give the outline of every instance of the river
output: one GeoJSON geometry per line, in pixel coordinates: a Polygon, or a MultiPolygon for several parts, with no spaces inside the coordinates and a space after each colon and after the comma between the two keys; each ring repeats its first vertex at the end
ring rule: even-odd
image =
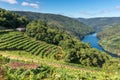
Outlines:
{"type": "Polygon", "coordinates": [[[93,48],[97,48],[97,49],[105,52],[109,54],[110,56],[115,57],[120,57],[120,56],[117,56],[117,55],[110,52],[106,51],[100,46],[98,42],[99,42],[99,40],[96,35],[97,35],[97,33],[93,33],[93,34],[86,35],[83,39],[82,41],[86,43],[90,43],[91,47],[93,48]]]}
{"type": "Polygon", "coordinates": [[[92,33],[94,34],[90,34],[84,37],[85,38],[81,41],[85,42],[90,43],[90,44],[92,48],[96,48],[102,51],[103,51],[103,48],[98,44],[99,40],[96,36],[98,34],[96,33],[92,33]]]}

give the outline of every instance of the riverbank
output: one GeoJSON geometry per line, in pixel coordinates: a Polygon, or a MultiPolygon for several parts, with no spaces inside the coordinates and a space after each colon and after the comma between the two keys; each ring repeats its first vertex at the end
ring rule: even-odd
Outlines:
{"type": "Polygon", "coordinates": [[[91,47],[93,48],[97,48],[97,49],[105,52],[111,56],[114,57],[120,58],[120,56],[119,56],[116,54],[106,51],[99,43],[99,38],[97,36],[97,32],[94,33],[90,34],[89,34],[85,36],[82,40],[82,41],[86,43],[90,43],[91,47]]]}
{"type": "Polygon", "coordinates": [[[105,52],[111,56],[113,57],[120,58],[120,55],[118,55],[114,53],[112,53],[106,50],[98,43],[100,47],[101,46],[102,47],[104,52],[105,52]]]}

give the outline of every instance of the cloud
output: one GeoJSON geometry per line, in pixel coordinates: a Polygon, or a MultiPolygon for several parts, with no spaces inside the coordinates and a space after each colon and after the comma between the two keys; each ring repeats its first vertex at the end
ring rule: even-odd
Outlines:
{"type": "Polygon", "coordinates": [[[105,9],[106,10],[102,10],[97,12],[92,13],[85,11],[81,11],[80,14],[87,16],[93,16],[102,14],[106,14],[111,12],[111,10],[105,9]]]}
{"type": "Polygon", "coordinates": [[[79,13],[83,15],[92,16],[93,14],[94,13],[90,13],[86,11],[82,11],[79,13]]]}
{"type": "Polygon", "coordinates": [[[99,12],[97,13],[99,14],[105,14],[110,12],[112,11],[105,9],[107,10],[103,10],[99,12]]]}
{"type": "Polygon", "coordinates": [[[120,6],[116,6],[115,9],[120,10],[120,6]]]}
{"type": "Polygon", "coordinates": [[[24,2],[23,1],[21,5],[24,6],[28,6],[38,9],[39,7],[39,5],[34,3],[24,2]]]}
{"type": "Polygon", "coordinates": [[[15,4],[19,3],[15,0],[0,0],[0,1],[5,2],[11,4],[15,4]]]}

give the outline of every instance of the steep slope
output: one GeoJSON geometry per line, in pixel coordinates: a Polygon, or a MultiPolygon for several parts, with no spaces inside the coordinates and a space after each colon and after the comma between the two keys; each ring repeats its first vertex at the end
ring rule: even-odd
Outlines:
{"type": "Polygon", "coordinates": [[[5,32],[7,31],[3,32],[2,30],[0,37],[0,50],[21,50],[26,51],[32,55],[35,55],[42,59],[46,59],[44,58],[55,60],[57,61],[60,60],[67,63],[80,64],[78,65],[91,66],[102,67],[105,62],[110,60],[110,56],[107,55],[107,54],[96,49],[91,48],[90,45],[82,42],[78,39],[72,36],[71,36],[60,30],[58,30],[52,27],[49,27],[45,22],[41,21],[33,21],[27,25],[26,32],[14,32],[16,31],[5,32]]]}
{"type": "Polygon", "coordinates": [[[37,19],[42,20],[48,21],[47,22],[48,24],[54,26],[52,27],[57,27],[65,30],[69,33],[70,33],[81,38],[85,35],[89,33],[93,32],[93,29],[92,29],[86,25],[82,23],[75,19],[67,17],[68,16],[64,16],[55,14],[47,14],[32,12],[27,12],[19,11],[15,11],[15,13],[16,13],[23,16],[23,15],[26,16],[31,20],[39,20],[37,19]]]}
{"type": "Polygon", "coordinates": [[[87,19],[83,18],[78,18],[79,21],[83,22],[83,23],[88,25],[95,29],[97,31],[99,31],[105,28],[105,27],[109,27],[113,25],[118,24],[120,21],[120,17],[102,17],[100,18],[85,18],[87,19]]]}
{"type": "Polygon", "coordinates": [[[100,38],[100,42],[99,42],[102,47],[106,50],[113,53],[120,55],[120,24],[116,24],[118,25],[115,25],[109,28],[107,28],[102,31],[98,33],[98,37],[100,38]]]}

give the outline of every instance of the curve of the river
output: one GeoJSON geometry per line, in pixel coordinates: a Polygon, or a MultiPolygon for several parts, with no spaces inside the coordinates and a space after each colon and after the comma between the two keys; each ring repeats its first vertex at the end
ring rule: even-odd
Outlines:
{"type": "Polygon", "coordinates": [[[100,46],[98,42],[99,42],[99,40],[96,35],[97,35],[97,33],[93,33],[93,34],[86,35],[83,39],[82,41],[87,43],[91,43],[90,44],[92,48],[96,48],[107,53],[113,57],[120,57],[118,56],[117,55],[110,52],[106,51],[100,46]]]}

